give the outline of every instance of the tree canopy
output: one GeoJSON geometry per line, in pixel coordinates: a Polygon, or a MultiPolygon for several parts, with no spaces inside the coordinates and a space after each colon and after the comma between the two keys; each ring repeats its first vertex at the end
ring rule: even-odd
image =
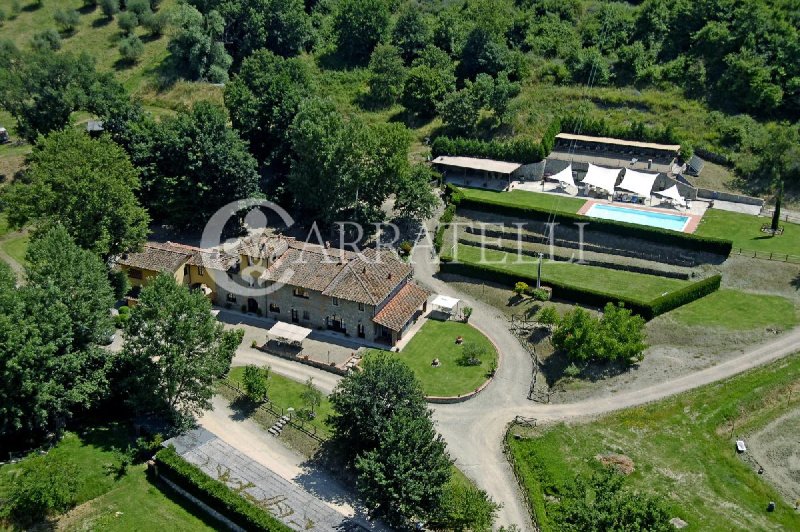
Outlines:
{"type": "Polygon", "coordinates": [[[408,173],[408,153],[410,137],[405,127],[398,124],[367,125],[355,116],[347,120],[337,111],[331,99],[311,98],[302,103],[289,131],[293,158],[287,185],[297,206],[312,218],[328,224],[336,220],[336,216],[350,211],[360,221],[382,221],[385,217],[381,210],[383,202],[396,191],[408,173]],[[309,193],[314,188],[315,194],[309,193]]]}
{"type": "Polygon", "coordinates": [[[202,292],[189,290],[167,275],[160,275],[141,291],[138,304],[132,309],[130,319],[126,326],[126,336],[121,358],[124,367],[129,368],[127,384],[133,406],[140,411],[154,411],[172,414],[178,423],[182,423],[210,408],[213,394],[213,380],[227,374],[233,356],[243,337],[243,330],[226,331],[211,312],[211,303],[202,292]]]}
{"type": "Polygon", "coordinates": [[[106,99],[120,91],[121,87],[109,73],[98,74],[89,54],[54,53],[51,40],[50,45],[41,51],[24,53],[12,48],[4,50],[3,57],[0,61],[0,105],[11,113],[17,123],[17,131],[30,142],[35,142],[38,136],[62,129],[69,124],[71,113],[78,110],[86,110],[97,113],[101,110],[106,99]]]}
{"type": "Polygon", "coordinates": [[[0,265],[0,390],[0,436],[11,445],[23,442],[35,442],[48,432],[60,432],[69,418],[76,412],[91,408],[108,394],[108,377],[114,359],[97,344],[108,338],[113,329],[110,312],[114,300],[104,264],[96,255],[77,246],[63,226],[55,225],[48,230],[35,233],[27,255],[26,284],[16,289],[6,266],[0,265]]]}
{"type": "Polygon", "coordinates": [[[149,217],[136,198],[140,185],[138,174],[124,150],[107,137],[93,139],[84,133],[73,128],[51,133],[40,141],[30,156],[30,167],[23,182],[15,183],[2,196],[8,207],[9,222],[18,228],[30,222],[42,224],[61,223],[78,245],[106,257],[136,248],[146,239],[149,217]]]}
{"type": "Polygon", "coordinates": [[[260,50],[245,60],[238,75],[225,87],[225,104],[229,112],[233,126],[250,145],[252,152],[261,163],[274,163],[284,168],[288,161],[287,138],[287,131],[298,109],[300,102],[313,91],[312,77],[305,63],[296,58],[284,59],[267,50],[260,50]]]}
{"type": "Polygon", "coordinates": [[[357,63],[364,62],[369,58],[377,44],[381,42],[387,31],[390,19],[390,12],[387,0],[339,0],[334,15],[334,24],[337,37],[338,50],[345,57],[357,63]]]}
{"type": "Polygon", "coordinates": [[[190,109],[180,111],[177,115],[157,121],[149,115],[133,111],[127,120],[127,108],[120,109],[120,119],[112,119],[112,125],[120,130],[114,135],[130,154],[132,160],[142,174],[141,200],[155,218],[180,227],[202,227],[216,210],[229,202],[259,195],[260,191],[256,159],[249,153],[247,145],[229,125],[223,108],[211,103],[199,102],[190,109]]]}

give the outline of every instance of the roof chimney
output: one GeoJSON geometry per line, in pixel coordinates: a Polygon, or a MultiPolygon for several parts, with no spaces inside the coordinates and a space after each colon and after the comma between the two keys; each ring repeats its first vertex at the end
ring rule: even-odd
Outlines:
{"type": "Polygon", "coordinates": [[[390,271],[387,275],[387,279],[390,280],[392,279],[392,274],[390,271]]]}

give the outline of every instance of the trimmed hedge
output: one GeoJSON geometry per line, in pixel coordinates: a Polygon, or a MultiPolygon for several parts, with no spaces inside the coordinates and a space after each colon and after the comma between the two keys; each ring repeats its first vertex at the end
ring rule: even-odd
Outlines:
{"type": "Polygon", "coordinates": [[[717,274],[660,297],[650,302],[650,306],[653,312],[653,316],[657,316],[701,298],[714,292],[720,288],[721,280],[721,275],[717,274]]]}
{"type": "Polygon", "coordinates": [[[562,130],[565,132],[604,137],[610,137],[634,141],[674,144],[682,144],[681,140],[677,135],[671,125],[661,127],[647,126],[643,122],[635,121],[629,124],[613,124],[603,117],[596,118],[574,115],[568,115],[561,120],[562,130]]]}
{"type": "Polygon", "coordinates": [[[156,454],[155,459],[160,471],[170,480],[236,524],[248,530],[262,530],[288,532],[292,530],[265,510],[256,506],[230,489],[227,485],[211,477],[201,470],[178,455],[174,448],[170,446],[161,450],[156,454]]]}
{"type": "Polygon", "coordinates": [[[460,137],[452,138],[445,136],[439,136],[433,142],[431,147],[433,158],[441,155],[464,156],[516,162],[522,164],[527,164],[539,162],[544,159],[549,152],[545,152],[542,144],[527,137],[519,137],[505,142],[495,141],[485,141],[477,139],[468,139],[460,137]]]}
{"type": "Polygon", "coordinates": [[[563,213],[554,214],[547,210],[534,207],[517,206],[505,204],[486,199],[464,198],[458,203],[463,207],[475,210],[542,221],[547,221],[573,223],[589,223],[593,228],[601,231],[626,237],[632,237],[652,241],[657,243],[682,247],[696,251],[701,251],[728,256],[732,249],[732,241],[678,232],[654,227],[589,217],[583,215],[563,213]]]}
{"type": "MultiPolygon", "coordinates": [[[[603,308],[607,302],[623,302],[626,308],[648,320],[716,291],[719,287],[721,276],[716,275],[650,301],[645,301],[627,297],[623,297],[560,282],[549,281],[545,284],[553,288],[553,297],[603,308]]],[[[500,268],[491,266],[449,261],[444,257],[440,266],[440,272],[462,275],[499,283],[508,286],[512,286],[520,280],[535,285],[536,278],[532,276],[526,276],[508,272],[500,268]]]]}

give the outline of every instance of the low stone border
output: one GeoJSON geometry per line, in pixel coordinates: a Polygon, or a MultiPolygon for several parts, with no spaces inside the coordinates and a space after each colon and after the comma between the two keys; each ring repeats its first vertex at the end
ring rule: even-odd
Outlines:
{"type": "Polygon", "coordinates": [[[497,366],[494,374],[487,379],[483,384],[473,391],[466,394],[455,396],[425,396],[426,402],[434,404],[454,404],[464,402],[476,396],[484,390],[494,379],[499,369],[502,357],[501,352],[494,340],[484,331],[479,327],[466,321],[465,323],[473,327],[486,337],[494,347],[497,354],[497,366]]]}
{"type": "Polygon", "coordinates": [[[258,346],[257,349],[267,354],[279,357],[288,360],[304,364],[345,377],[348,374],[349,370],[341,368],[337,366],[328,364],[308,358],[305,358],[294,355],[281,353],[265,349],[263,346],[258,346]]]}

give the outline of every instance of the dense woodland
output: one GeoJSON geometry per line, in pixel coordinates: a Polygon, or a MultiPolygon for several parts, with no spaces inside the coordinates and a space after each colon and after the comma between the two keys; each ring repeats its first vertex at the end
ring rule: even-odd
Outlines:
{"type": "MultiPolygon", "coordinates": [[[[797,188],[799,168],[800,67],[799,4],[796,0],[755,2],[654,0],[641,3],[581,1],[486,0],[402,2],[398,0],[190,0],[162,7],[160,1],[94,2],[126,36],[119,42],[122,60],[137,62],[135,27],[143,26],[151,37],[167,35],[169,56],[160,68],[188,80],[224,83],[224,108],[202,102],[167,119],[152,116],[107,73],[97,71],[90,56],[59,52],[59,34],[38,33],[29,48],[1,41],[0,104],[17,119],[17,132],[30,141],[67,125],[74,111],[87,111],[106,120],[111,137],[124,148],[141,175],[140,199],[155,220],[188,227],[234,196],[262,194],[294,207],[307,218],[327,222],[344,215],[370,222],[384,218],[379,206],[397,194],[400,217],[428,215],[433,200],[418,189],[430,175],[408,163],[420,152],[411,133],[422,129],[431,137],[441,136],[538,142],[556,118],[567,129],[584,133],[683,143],[685,156],[702,147],[735,169],[742,190],[769,194],[783,178],[790,194],[797,188]],[[688,110],[683,117],[605,113],[590,98],[604,87],[647,92],[665,100],[677,91],[704,108],[702,128],[688,110]],[[577,89],[556,104],[542,108],[535,98],[551,86],[577,89]],[[362,89],[342,95],[341,78],[362,79],[362,89]],[[319,198],[304,192],[319,183],[319,198]]],[[[70,17],[59,11],[55,21],[63,36],[70,17]]]]}

